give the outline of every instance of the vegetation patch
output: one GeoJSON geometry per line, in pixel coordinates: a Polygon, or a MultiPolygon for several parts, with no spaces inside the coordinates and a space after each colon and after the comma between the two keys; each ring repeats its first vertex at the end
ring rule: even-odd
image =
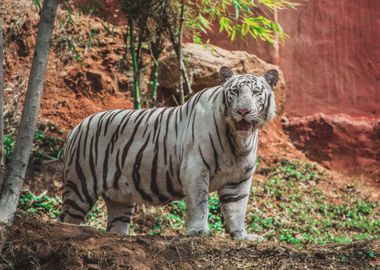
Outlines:
{"type": "MultiPolygon", "coordinates": [[[[355,186],[347,186],[343,189],[335,189],[331,187],[333,194],[325,194],[322,187],[328,179],[324,172],[314,165],[294,160],[279,160],[268,166],[259,165],[257,173],[267,179],[266,181],[254,181],[248,208],[247,219],[247,231],[262,235],[269,240],[299,245],[334,243],[347,243],[358,240],[380,239],[380,208],[378,203],[369,199],[358,191],[355,186]]],[[[168,235],[185,233],[185,217],[186,207],[183,200],[178,200],[161,207],[153,207],[141,206],[131,227],[131,234],[168,235]]],[[[23,192],[20,201],[19,208],[28,213],[42,216],[46,219],[56,219],[60,211],[61,201],[59,197],[50,197],[45,194],[37,196],[29,192],[23,192]]],[[[209,198],[209,227],[212,234],[220,234],[224,233],[220,204],[216,193],[212,193],[209,198]]],[[[106,227],[106,213],[104,203],[101,199],[87,216],[84,224],[104,231],[106,227]]]]}
{"type": "MultiPolygon", "coordinates": [[[[63,152],[64,148],[65,140],[60,137],[64,133],[61,131],[57,131],[55,127],[53,126],[48,129],[53,129],[53,132],[44,130],[40,130],[35,132],[32,150],[31,158],[31,162],[35,163],[39,163],[43,161],[50,160],[60,160],[63,156],[63,152]]],[[[4,137],[4,141],[5,157],[7,163],[12,159],[13,152],[15,145],[15,141],[16,137],[13,132],[7,132],[4,137]]]]}

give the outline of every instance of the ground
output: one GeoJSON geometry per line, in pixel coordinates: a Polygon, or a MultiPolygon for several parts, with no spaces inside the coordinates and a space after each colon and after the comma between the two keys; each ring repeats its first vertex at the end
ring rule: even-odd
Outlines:
{"type": "Polygon", "coordinates": [[[379,267],[380,263],[379,259],[374,259],[375,254],[380,254],[380,241],[365,241],[348,244],[333,244],[322,246],[310,246],[306,249],[298,249],[290,245],[269,242],[260,244],[222,239],[214,237],[156,236],[125,237],[115,234],[101,233],[93,228],[75,226],[59,223],[43,222],[35,217],[21,217],[16,220],[16,226],[12,227],[11,239],[0,261],[2,269],[14,269],[11,267],[7,268],[7,263],[17,269],[132,269],[296,269],[367,269],[379,267]]]}
{"type": "MultiPolygon", "coordinates": [[[[270,241],[262,244],[229,241],[223,233],[219,202],[215,195],[210,196],[212,237],[198,238],[184,236],[184,203],[180,201],[158,208],[141,207],[135,219],[132,237],[124,237],[104,232],[105,219],[104,208],[100,202],[85,222],[93,227],[75,226],[54,222],[60,210],[60,198],[62,187],[60,158],[65,135],[83,118],[95,112],[113,108],[132,108],[129,83],[131,79],[130,65],[125,57],[126,52],[123,43],[124,27],[111,28],[104,22],[96,17],[74,14],[75,24],[67,24],[67,11],[59,10],[60,22],[56,26],[49,63],[36,142],[16,220],[4,253],[0,257],[0,269],[144,269],[154,268],[165,269],[178,268],[235,269],[240,268],[277,269],[351,269],[380,267],[380,233],[379,186],[369,185],[366,177],[360,178],[343,175],[311,162],[302,151],[297,150],[283,130],[280,116],[260,133],[259,165],[248,210],[247,223],[249,231],[262,234],[270,241]]],[[[36,11],[25,12],[18,2],[6,0],[2,4],[4,9],[6,92],[6,126],[11,137],[20,115],[33,49],[38,18],[36,11]]]]}

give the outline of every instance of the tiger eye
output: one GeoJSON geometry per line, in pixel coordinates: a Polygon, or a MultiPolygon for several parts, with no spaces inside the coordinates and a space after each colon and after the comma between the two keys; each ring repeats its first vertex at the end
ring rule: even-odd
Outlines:
{"type": "Polygon", "coordinates": [[[252,89],[254,90],[252,91],[254,95],[256,95],[260,93],[260,90],[256,89],[252,89]]]}

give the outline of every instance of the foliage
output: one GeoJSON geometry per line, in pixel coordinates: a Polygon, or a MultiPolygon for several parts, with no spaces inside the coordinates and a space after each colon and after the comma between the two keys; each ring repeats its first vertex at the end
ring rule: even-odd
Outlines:
{"type": "MultiPolygon", "coordinates": [[[[34,136],[34,140],[32,150],[31,158],[33,162],[39,162],[45,160],[58,160],[62,158],[63,154],[64,143],[64,139],[52,135],[48,135],[45,131],[36,131],[34,136]]],[[[6,161],[10,161],[12,158],[13,151],[15,144],[15,137],[14,133],[7,133],[4,137],[4,141],[5,153],[6,161]]]]}
{"type": "MultiPolygon", "coordinates": [[[[48,196],[45,191],[41,195],[37,195],[28,190],[29,191],[23,191],[21,194],[18,206],[19,209],[29,214],[35,215],[39,216],[44,219],[52,219],[54,220],[58,218],[61,212],[60,209],[61,209],[62,201],[60,196],[56,196],[52,197],[48,196]]],[[[88,214],[85,219],[85,225],[89,225],[95,228],[103,231],[105,230],[104,221],[106,217],[104,215],[104,203],[101,199],[93,208],[88,214]]]]}
{"type": "MultiPolygon", "coordinates": [[[[280,160],[268,167],[261,166],[258,170],[258,174],[267,177],[267,181],[254,183],[247,213],[247,231],[263,235],[266,239],[299,245],[350,242],[354,240],[375,239],[380,239],[380,204],[365,197],[352,186],[348,186],[344,189],[337,189],[334,196],[324,194],[322,186],[326,180],[324,173],[315,165],[294,161],[280,160]]],[[[131,227],[131,234],[138,234],[144,233],[154,235],[177,233],[185,233],[185,224],[186,206],[183,200],[178,200],[161,207],[141,207],[131,227]]],[[[44,215],[54,219],[59,213],[60,206],[58,197],[50,198],[45,195],[36,196],[29,192],[21,196],[19,208],[33,214],[44,215]]],[[[209,199],[209,229],[214,234],[220,234],[224,232],[219,200],[214,192],[209,199]]],[[[106,217],[104,204],[102,199],[87,216],[85,223],[101,230],[105,230],[106,222],[106,217]]]]}
{"type": "Polygon", "coordinates": [[[208,32],[215,23],[219,24],[220,31],[226,33],[233,42],[237,38],[244,38],[249,35],[255,39],[260,39],[269,43],[274,44],[279,38],[284,39],[285,35],[280,25],[269,17],[273,10],[297,6],[294,2],[283,0],[262,0],[258,1],[244,0],[227,0],[219,1],[203,0],[199,1],[191,0],[157,0],[153,1],[139,0],[122,2],[122,9],[128,19],[129,37],[126,41],[126,45],[129,45],[130,53],[133,69],[135,108],[140,108],[141,83],[140,72],[144,65],[141,53],[142,47],[145,43],[149,45],[153,66],[151,92],[150,96],[152,100],[151,105],[155,106],[157,97],[157,88],[158,58],[165,45],[165,39],[170,41],[177,56],[180,73],[178,90],[181,105],[185,99],[182,83],[182,77],[186,86],[186,96],[189,97],[191,93],[191,87],[183,61],[182,52],[182,32],[190,33],[194,42],[202,43],[201,34],[208,32]]]}
{"type": "Polygon", "coordinates": [[[199,1],[187,1],[190,8],[190,15],[186,23],[187,28],[191,30],[193,37],[193,41],[197,43],[201,43],[201,34],[206,33],[215,22],[218,22],[220,32],[225,32],[233,42],[237,37],[242,38],[250,36],[254,39],[260,39],[271,44],[275,43],[277,34],[281,39],[285,39],[285,34],[279,23],[272,20],[267,12],[276,9],[293,8],[297,5],[294,1],[278,0],[261,0],[257,1],[245,0],[224,0],[220,1],[203,0],[199,1]]]}
{"type": "Polygon", "coordinates": [[[324,174],[314,165],[297,162],[291,162],[287,160],[281,160],[273,166],[266,168],[261,168],[258,172],[264,174],[269,178],[264,184],[253,189],[254,196],[258,198],[250,208],[256,211],[250,211],[248,218],[248,230],[263,235],[270,240],[277,240],[295,244],[306,244],[313,243],[322,244],[332,242],[351,242],[352,240],[380,238],[380,215],[378,203],[371,201],[356,191],[355,186],[348,186],[346,190],[335,190],[337,199],[326,194],[319,186],[323,184],[324,174]]]}
{"type": "Polygon", "coordinates": [[[18,208],[31,214],[41,215],[45,215],[52,219],[58,218],[60,211],[59,209],[62,202],[60,197],[56,196],[53,198],[48,196],[44,193],[40,194],[41,195],[36,195],[29,191],[26,191],[21,194],[19,202],[18,208]]]}

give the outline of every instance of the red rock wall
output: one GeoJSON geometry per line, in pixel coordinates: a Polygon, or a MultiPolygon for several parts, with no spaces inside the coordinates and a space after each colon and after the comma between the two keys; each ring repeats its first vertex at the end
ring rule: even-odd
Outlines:
{"type": "MultiPolygon", "coordinates": [[[[309,0],[304,2],[295,10],[279,11],[279,22],[290,37],[280,48],[280,55],[279,64],[284,73],[288,88],[286,110],[290,115],[309,115],[319,111],[327,114],[346,113],[355,116],[380,116],[380,0],[309,0]]],[[[257,55],[266,61],[271,60],[270,49],[265,45],[252,41],[241,41],[231,44],[227,38],[216,31],[210,35],[211,43],[230,49],[246,50],[257,55]]]]}

